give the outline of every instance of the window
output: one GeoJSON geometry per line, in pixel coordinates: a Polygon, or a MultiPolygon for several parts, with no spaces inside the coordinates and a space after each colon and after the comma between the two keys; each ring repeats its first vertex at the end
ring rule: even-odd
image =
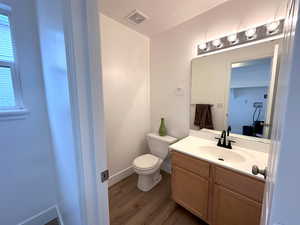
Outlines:
{"type": "Polygon", "coordinates": [[[23,104],[21,104],[19,79],[18,79],[16,71],[16,64],[14,47],[9,13],[0,9],[0,113],[11,111],[23,110],[23,104]]]}

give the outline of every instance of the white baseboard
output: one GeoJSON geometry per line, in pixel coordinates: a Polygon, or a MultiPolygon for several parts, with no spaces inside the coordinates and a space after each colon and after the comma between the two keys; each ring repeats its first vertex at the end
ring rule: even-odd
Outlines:
{"type": "Polygon", "coordinates": [[[43,225],[58,217],[57,208],[57,206],[55,205],[47,209],[42,211],[35,215],[29,218],[18,224],[19,225],[43,225]]]}
{"type": "Polygon", "coordinates": [[[109,187],[115,184],[129,176],[133,174],[134,172],[133,167],[131,166],[118,172],[109,177],[109,179],[108,183],[109,187]]]}

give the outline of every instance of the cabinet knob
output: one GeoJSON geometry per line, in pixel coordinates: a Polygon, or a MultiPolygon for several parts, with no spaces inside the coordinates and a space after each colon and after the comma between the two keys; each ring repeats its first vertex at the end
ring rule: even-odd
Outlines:
{"type": "Polygon", "coordinates": [[[267,168],[263,169],[259,169],[259,167],[255,165],[253,165],[252,170],[252,174],[256,175],[260,174],[264,176],[265,180],[266,179],[267,173],[267,168]]]}

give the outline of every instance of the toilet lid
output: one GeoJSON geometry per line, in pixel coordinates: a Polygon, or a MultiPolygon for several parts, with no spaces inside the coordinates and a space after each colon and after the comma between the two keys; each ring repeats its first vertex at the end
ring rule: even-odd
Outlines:
{"type": "Polygon", "coordinates": [[[151,169],[156,166],[159,161],[159,158],[151,154],[145,154],[136,158],[133,163],[135,167],[139,168],[140,169],[151,169]]]}

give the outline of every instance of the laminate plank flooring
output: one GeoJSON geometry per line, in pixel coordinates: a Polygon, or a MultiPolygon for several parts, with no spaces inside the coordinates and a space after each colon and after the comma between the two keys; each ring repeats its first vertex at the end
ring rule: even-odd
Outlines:
{"type": "Polygon", "coordinates": [[[55,219],[51,221],[44,225],[59,225],[58,219],[55,219]]]}
{"type": "Polygon", "coordinates": [[[130,176],[109,188],[109,197],[110,219],[110,225],[207,225],[207,224],[180,206],[171,199],[171,183],[169,174],[162,172],[163,179],[158,185],[148,192],[142,192],[136,187],[138,178],[136,174],[130,176]]]}

